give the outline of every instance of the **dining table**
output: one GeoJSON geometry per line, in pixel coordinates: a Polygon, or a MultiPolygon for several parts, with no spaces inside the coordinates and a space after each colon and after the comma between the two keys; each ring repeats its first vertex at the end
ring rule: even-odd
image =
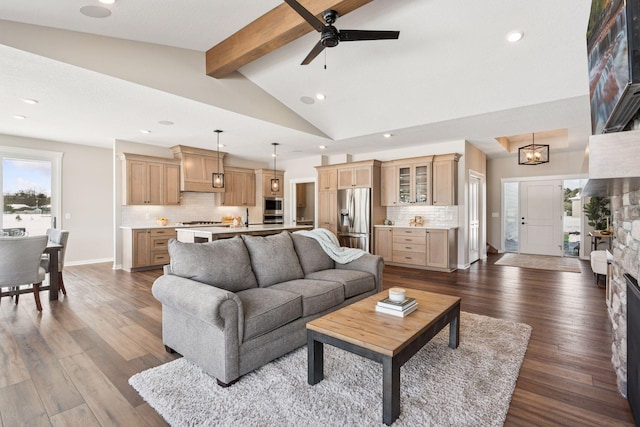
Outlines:
{"type": "Polygon", "coordinates": [[[59,254],[63,246],[63,245],[49,241],[44,251],[49,257],[49,286],[41,287],[41,290],[49,289],[49,300],[51,301],[58,300],[59,286],[59,254]]]}

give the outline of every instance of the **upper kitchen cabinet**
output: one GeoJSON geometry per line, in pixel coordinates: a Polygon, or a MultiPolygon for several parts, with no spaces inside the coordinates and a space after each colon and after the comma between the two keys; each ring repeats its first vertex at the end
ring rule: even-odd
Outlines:
{"type": "Polygon", "coordinates": [[[397,179],[396,184],[397,198],[398,204],[431,204],[431,172],[432,156],[421,157],[396,161],[396,173],[397,179]]]}
{"type": "Polygon", "coordinates": [[[140,155],[128,153],[121,153],[123,180],[123,204],[128,205],[176,205],[180,203],[179,181],[180,171],[179,161],[172,159],[140,155]]]}
{"type": "Polygon", "coordinates": [[[381,164],[381,206],[397,206],[398,202],[396,178],[396,165],[392,162],[386,162],[381,164]]]}
{"type": "Polygon", "coordinates": [[[225,188],[212,188],[212,173],[224,172],[223,160],[226,153],[220,152],[220,160],[217,151],[203,149],[181,145],[170,147],[175,157],[181,161],[180,191],[207,192],[213,193],[218,192],[224,192],[225,188]]]}
{"type": "Polygon", "coordinates": [[[371,162],[363,162],[363,164],[354,163],[348,164],[350,166],[343,167],[339,167],[337,173],[337,181],[338,189],[357,188],[371,188],[373,180],[372,178],[373,174],[371,162]]]}
{"type": "Polygon", "coordinates": [[[225,170],[225,191],[222,197],[222,205],[227,206],[256,206],[256,179],[254,170],[250,169],[237,168],[228,166],[225,170]]]}
{"type": "Polygon", "coordinates": [[[284,195],[284,172],[276,170],[276,174],[274,176],[273,170],[262,169],[255,171],[257,180],[261,182],[262,188],[263,197],[277,197],[282,198],[284,195]],[[273,191],[271,187],[271,180],[275,178],[279,179],[279,186],[277,191],[273,191]]]}
{"type": "Polygon", "coordinates": [[[337,168],[333,167],[317,167],[318,175],[318,191],[328,191],[337,190],[338,186],[338,173],[337,168]]]}
{"type": "Polygon", "coordinates": [[[453,205],[457,204],[457,168],[458,162],[461,156],[458,154],[449,154],[445,155],[438,155],[433,158],[433,200],[432,204],[442,206],[453,205]]]}

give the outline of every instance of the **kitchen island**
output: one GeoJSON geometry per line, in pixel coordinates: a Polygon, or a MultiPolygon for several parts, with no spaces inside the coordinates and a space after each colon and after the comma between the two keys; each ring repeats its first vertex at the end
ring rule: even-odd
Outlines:
{"type": "Polygon", "coordinates": [[[261,236],[277,234],[285,230],[292,232],[302,230],[310,230],[314,226],[289,226],[273,224],[258,224],[245,227],[215,227],[217,226],[207,227],[181,228],[176,229],[178,241],[190,243],[201,243],[208,242],[220,239],[229,238],[239,235],[246,234],[250,235],[261,236]]]}

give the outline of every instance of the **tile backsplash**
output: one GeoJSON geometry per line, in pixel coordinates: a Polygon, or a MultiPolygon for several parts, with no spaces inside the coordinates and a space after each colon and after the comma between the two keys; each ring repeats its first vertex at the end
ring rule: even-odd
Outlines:
{"type": "MultiPolygon", "coordinates": [[[[221,194],[208,193],[184,192],[181,195],[181,204],[177,206],[132,206],[126,205],[121,207],[121,218],[123,226],[156,226],[156,217],[164,217],[169,219],[168,225],[174,225],[178,222],[199,220],[216,221],[220,221],[222,216],[229,215],[239,216],[244,218],[246,215],[246,208],[237,206],[229,207],[220,205],[221,194]]],[[[261,211],[256,205],[249,208],[249,219],[251,223],[262,223],[261,211]]]]}
{"type": "Polygon", "coordinates": [[[434,226],[441,227],[458,226],[458,206],[441,206],[408,205],[399,207],[387,207],[387,219],[393,221],[395,225],[409,225],[409,221],[416,216],[422,216],[424,220],[425,226],[434,226]]]}

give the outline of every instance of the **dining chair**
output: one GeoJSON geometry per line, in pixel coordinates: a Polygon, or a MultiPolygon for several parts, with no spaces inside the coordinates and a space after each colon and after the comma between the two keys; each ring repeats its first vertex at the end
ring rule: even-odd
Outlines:
{"type": "MultiPolygon", "coordinates": [[[[69,232],[65,230],[51,229],[47,229],[46,234],[50,242],[62,245],[59,253],[58,262],[58,276],[59,288],[65,296],[67,293],[64,284],[62,272],[63,271],[64,261],[69,232]]],[[[49,265],[50,259],[48,254],[43,254],[41,260],[41,265],[47,273],[50,273],[50,269],[49,265]]]]}
{"type": "Polygon", "coordinates": [[[41,256],[47,244],[48,237],[44,235],[41,236],[23,237],[0,237],[0,288],[10,287],[9,291],[5,292],[0,292],[0,297],[5,296],[15,296],[15,302],[17,305],[20,293],[33,292],[37,309],[42,312],[42,308],[39,295],[40,290],[40,286],[45,277],[45,271],[40,265],[41,256]],[[32,288],[24,289],[19,288],[23,285],[32,285],[32,288]]]}

